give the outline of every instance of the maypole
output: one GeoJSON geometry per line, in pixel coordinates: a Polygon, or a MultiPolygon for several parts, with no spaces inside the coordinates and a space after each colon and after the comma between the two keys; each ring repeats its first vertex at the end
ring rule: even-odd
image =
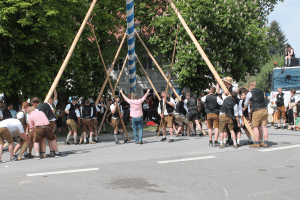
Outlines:
{"type": "Polygon", "coordinates": [[[135,56],[136,58],[135,49],[135,39],[134,20],[134,0],[126,0],[127,18],[127,25],[128,45],[128,66],[129,70],[130,86],[130,93],[136,93],[136,73],[135,56]]]}

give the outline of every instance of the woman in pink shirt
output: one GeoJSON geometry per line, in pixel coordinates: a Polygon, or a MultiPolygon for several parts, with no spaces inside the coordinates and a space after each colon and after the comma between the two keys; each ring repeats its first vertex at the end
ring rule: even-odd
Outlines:
{"type": "Polygon", "coordinates": [[[133,131],[135,139],[135,143],[138,144],[143,144],[142,140],[143,132],[143,118],[142,103],[144,102],[150,91],[150,89],[148,89],[146,94],[140,99],[139,100],[139,95],[137,94],[132,95],[132,99],[129,99],[124,95],[122,90],[120,90],[121,95],[123,96],[124,100],[130,104],[130,115],[132,119],[133,131]],[[139,129],[139,136],[137,133],[137,129],[139,129]]]}

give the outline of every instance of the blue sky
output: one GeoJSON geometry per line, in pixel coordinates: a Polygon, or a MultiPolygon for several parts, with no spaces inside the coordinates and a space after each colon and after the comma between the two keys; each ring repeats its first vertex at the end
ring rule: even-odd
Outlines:
{"type": "Polygon", "coordinates": [[[295,56],[299,58],[300,56],[300,0],[284,0],[284,2],[281,2],[276,5],[275,6],[274,10],[269,16],[269,23],[274,20],[278,21],[279,24],[281,28],[284,32],[288,41],[288,42],[294,49],[296,55],[295,56]]]}

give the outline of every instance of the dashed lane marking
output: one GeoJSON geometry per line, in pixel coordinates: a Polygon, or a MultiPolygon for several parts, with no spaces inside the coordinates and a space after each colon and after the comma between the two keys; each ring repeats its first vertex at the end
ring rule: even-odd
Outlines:
{"type": "Polygon", "coordinates": [[[286,146],[282,147],[272,148],[260,150],[258,150],[264,152],[273,151],[285,149],[295,148],[300,147],[300,145],[293,145],[291,146],[286,146]]]}
{"type": "Polygon", "coordinates": [[[163,161],[159,161],[156,163],[163,164],[168,163],[181,162],[190,161],[199,160],[206,159],[215,158],[215,156],[207,156],[203,157],[197,157],[191,158],[181,159],[171,160],[163,161]]]}
{"type": "Polygon", "coordinates": [[[90,169],[86,169],[70,170],[63,171],[49,172],[41,173],[31,174],[27,174],[27,176],[41,176],[50,175],[61,174],[72,173],[83,172],[92,171],[99,170],[99,168],[88,168],[90,169]]]}

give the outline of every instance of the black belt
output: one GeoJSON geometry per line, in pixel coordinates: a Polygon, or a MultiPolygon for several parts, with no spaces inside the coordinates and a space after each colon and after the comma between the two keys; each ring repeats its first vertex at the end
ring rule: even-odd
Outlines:
{"type": "Polygon", "coordinates": [[[48,126],[50,126],[50,123],[49,125],[37,126],[35,127],[44,128],[48,126]]]}

